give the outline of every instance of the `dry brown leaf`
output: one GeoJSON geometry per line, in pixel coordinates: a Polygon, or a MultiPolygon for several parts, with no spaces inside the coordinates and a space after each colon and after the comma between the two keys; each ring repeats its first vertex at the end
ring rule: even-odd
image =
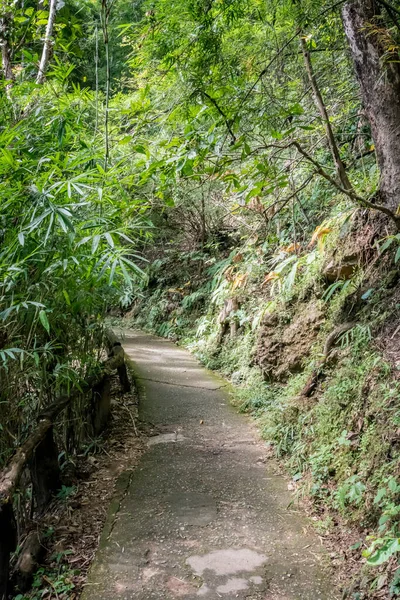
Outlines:
{"type": "Polygon", "coordinates": [[[313,234],[310,242],[309,247],[313,245],[314,245],[314,243],[320,240],[326,235],[332,232],[332,229],[328,227],[323,225],[319,225],[315,230],[313,234]]]}
{"type": "Polygon", "coordinates": [[[272,271],[266,276],[262,284],[263,286],[267,284],[269,282],[280,278],[280,274],[274,271],[272,271]]]}

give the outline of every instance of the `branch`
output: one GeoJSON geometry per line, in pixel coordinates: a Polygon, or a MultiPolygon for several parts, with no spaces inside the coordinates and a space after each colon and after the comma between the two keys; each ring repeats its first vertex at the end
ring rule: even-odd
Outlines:
{"type": "Polygon", "coordinates": [[[266,66],[260,73],[257,78],[244,97],[241,103],[241,107],[245,103],[252,92],[258,83],[267,72],[274,62],[280,57],[283,52],[296,38],[299,34],[301,30],[299,28],[296,32],[276,53],[266,66]]]}
{"type": "Polygon", "coordinates": [[[345,169],[333,131],[332,127],[326,107],[315,74],[306,40],[302,34],[300,34],[300,38],[301,48],[303,53],[306,70],[313,93],[315,103],[322,119],[325,129],[329,146],[339,179],[341,182],[342,186],[350,191],[352,190],[352,186],[345,169]]]}
{"type": "Polygon", "coordinates": [[[299,192],[303,190],[309,184],[313,178],[313,173],[312,175],[308,177],[305,181],[288,196],[282,199],[278,200],[271,205],[266,208],[266,211],[268,211],[272,208],[278,204],[283,203],[275,213],[274,216],[280,212],[291,200],[297,196],[299,192]]]}
{"type": "Polygon", "coordinates": [[[231,127],[231,125],[226,115],[217,102],[217,101],[206,92],[202,90],[199,89],[198,92],[207,98],[212,103],[223,118],[233,142],[234,143],[236,143],[236,137],[231,127]]]}
{"type": "Polygon", "coordinates": [[[395,223],[397,230],[400,230],[400,218],[387,207],[384,205],[376,204],[358,195],[352,190],[346,189],[341,185],[323,169],[323,167],[308,154],[300,145],[297,141],[293,141],[290,145],[294,146],[303,157],[314,165],[317,173],[323,177],[341,192],[362,206],[384,213],[395,223]]]}
{"type": "Polygon", "coordinates": [[[399,31],[400,31],[400,24],[398,19],[396,15],[400,15],[400,11],[399,11],[389,4],[384,0],[378,0],[378,3],[385,7],[388,14],[390,18],[393,22],[399,31]]]}

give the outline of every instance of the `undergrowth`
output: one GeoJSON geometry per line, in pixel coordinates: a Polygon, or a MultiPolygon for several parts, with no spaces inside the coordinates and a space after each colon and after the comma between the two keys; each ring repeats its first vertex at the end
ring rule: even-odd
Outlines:
{"type": "Polygon", "coordinates": [[[400,386],[393,367],[375,341],[387,322],[396,316],[399,306],[391,298],[395,289],[392,262],[381,257],[379,276],[359,261],[350,278],[327,283],[323,272],[329,257],[335,254],[340,232],[349,216],[345,213],[341,218],[335,217],[331,235],[320,235],[315,246],[299,256],[280,250],[271,259],[262,249],[246,244],[245,248],[236,248],[222,257],[218,251],[204,253],[200,258],[202,265],[187,256],[182,265],[173,264],[168,252],[156,267],[169,281],[152,289],[144,289],[128,319],[135,325],[177,341],[190,349],[206,367],[220,372],[234,384],[235,402],[240,410],[254,416],[263,437],[290,474],[297,496],[311,504],[320,533],[331,537],[341,526],[353,531],[360,541],[351,549],[363,572],[353,585],[353,598],[373,597],[379,577],[385,576],[385,585],[392,596],[397,588],[396,554],[400,549],[399,529],[400,501],[399,467],[400,461],[400,386]],[[299,369],[276,377],[273,369],[265,373],[259,367],[260,332],[276,334],[278,344],[288,330],[299,328],[300,337],[310,335],[302,323],[302,315],[306,315],[315,309],[323,316],[317,335],[309,337],[309,346],[299,369]],[[321,362],[325,340],[338,324],[347,320],[355,321],[356,325],[339,338],[321,375],[316,391],[309,397],[302,396],[302,390],[321,362]],[[240,300],[239,308],[229,316],[237,322],[237,335],[221,337],[220,312],[233,295],[240,300]],[[265,268],[275,269],[265,278],[265,268]]]}

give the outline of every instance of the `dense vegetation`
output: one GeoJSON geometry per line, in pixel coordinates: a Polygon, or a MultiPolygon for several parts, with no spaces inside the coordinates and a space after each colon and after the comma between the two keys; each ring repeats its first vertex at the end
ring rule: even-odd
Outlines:
{"type": "MultiPolygon", "coordinates": [[[[2,75],[0,104],[1,198],[0,465],[24,438],[39,410],[57,396],[73,388],[98,364],[105,318],[111,307],[122,307],[126,320],[186,344],[210,367],[221,370],[236,385],[241,407],[255,415],[274,452],[284,459],[300,495],[312,500],[321,533],[335,535],[354,564],[365,569],[348,590],[351,598],[395,596],[400,590],[397,562],[400,506],[398,361],[400,357],[398,263],[400,180],[400,7],[396,0],[352,0],[337,3],[320,0],[195,0],[132,2],[122,0],[43,2],[1,0],[2,75]]],[[[75,451],[79,440],[66,436],[66,451],[75,451]]]]}

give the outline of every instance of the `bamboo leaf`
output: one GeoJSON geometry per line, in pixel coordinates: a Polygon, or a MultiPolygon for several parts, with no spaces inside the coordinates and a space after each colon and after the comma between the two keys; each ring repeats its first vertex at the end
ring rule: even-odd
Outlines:
{"type": "Polygon", "coordinates": [[[40,310],[39,315],[39,317],[40,321],[47,333],[50,333],[50,325],[47,316],[46,312],[44,310],[40,310]]]}

